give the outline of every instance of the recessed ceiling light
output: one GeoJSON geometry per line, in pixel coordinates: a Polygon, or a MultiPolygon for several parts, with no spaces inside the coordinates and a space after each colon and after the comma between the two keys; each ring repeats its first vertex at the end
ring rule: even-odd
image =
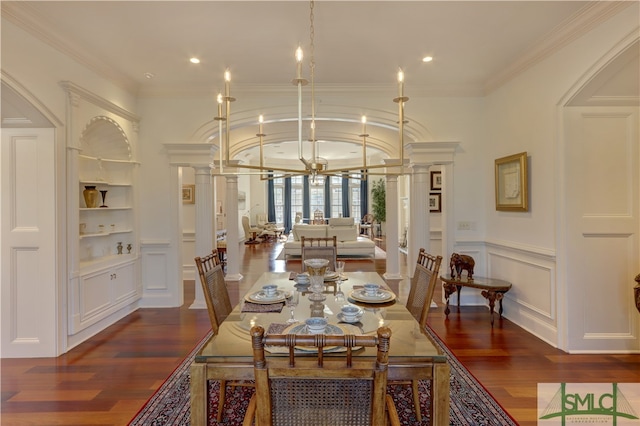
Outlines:
{"type": "Polygon", "coordinates": [[[421,60],[424,62],[431,62],[433,59],[434,58],[430,56],[426,56],[421,60]]]}
{"type": "Polygon", "coordinates": [[[145,72],[144,74],[145,78],[150,79],[154,78],[155,76],[154,74],[149,72],[145,72]]]}
{"type": "Polygon", "coordinates": [[[190,57],[190,62],[194,64],[199,64],[200,62],[200,60],[196,57],[192,57],[191,59],[190,57]]]}

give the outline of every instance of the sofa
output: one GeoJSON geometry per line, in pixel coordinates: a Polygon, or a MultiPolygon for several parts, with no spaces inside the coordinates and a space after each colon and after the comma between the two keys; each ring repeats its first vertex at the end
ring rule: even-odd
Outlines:
{"type": "Polygon", "coordinates": [[[337,242],[337,253],[338,257],[375,257],[375,242],[367,237],[359,235],[359,228],[354,222],[353,218],[330,218],[328,224],[323,225],[303,224],[299,223],[294,225],[293,229],[284,245],[283,252],[285,260],[290,256],[301,257],[301,244],[300,237],[311,238],[323,238],[336,236],[337,242]]]}

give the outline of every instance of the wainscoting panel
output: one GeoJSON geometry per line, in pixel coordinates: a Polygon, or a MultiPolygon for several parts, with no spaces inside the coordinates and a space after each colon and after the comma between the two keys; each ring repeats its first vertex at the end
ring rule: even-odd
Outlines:
{"type": "Polygon", "coordinates": [[[154,240],[152,241],[143,241],[141,245],[143,285],[143,296],[139,306],[144,307],[169,307],[180,306],[183,300],[182,287],[182,283],[172,282],[170,270],[173,257],[172,248],[169,240],[154,240]]]}
{"type": "Polygon", "coordinates": [[[503,316],[535,335],[553,345],[557,346],[558,339],[557,316],[556,264],[555,253],[547,249],[537,247],[525,246],[502,241],[492,241],[487,243],[487,266],[489,276],[506,280],[512,283],[513,287],[505,296],[503,301],[504,311],[503,316]]]}

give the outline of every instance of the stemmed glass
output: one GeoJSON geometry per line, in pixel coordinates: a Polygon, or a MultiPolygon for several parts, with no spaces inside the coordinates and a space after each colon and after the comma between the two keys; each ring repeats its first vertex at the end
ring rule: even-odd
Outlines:
{"type": "Polygon", "coordinates": [[[344,271],[345,263],[344,261],[337,261],[335,265],[336,265],[336,273],[338,274],[337,283],[337,290],[336,294],[335,299],[337,302],[344,301],[344,294],[341,289],[342,279],[342,275],[344,271]]]}
{"type": "Polygon", "coordinates": [[[294,315],[294,311],[298,304],[299,300],[299,293],[296,291],[291,291],[286,294],[285,301],[286,305],[289,307],[290,311],[290,317],[287,321],[287,323],[294,323],[299,322],[295,319],[294,315]]]}

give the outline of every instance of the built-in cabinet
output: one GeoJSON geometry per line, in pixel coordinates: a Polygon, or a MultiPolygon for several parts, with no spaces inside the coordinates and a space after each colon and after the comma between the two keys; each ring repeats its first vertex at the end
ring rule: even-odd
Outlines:
{"type": "Polygon", "coordinates": [[[70,346],[77,344],[136,309],[142,294],[139,247],[137,198],[138,188],[137,175],[139,164],[135,159],[135,143],[137,136],[137,117],[113,104],[70,83],[65,83],[72,105],[70,118],[72,135],[68,148],[68,189],[70,196],[68,223],[69,261],[70,278],[68,295],[69,299],[68,333],[70,346]],[[92,189],[95,204],[85,193],[92,189]]]}

